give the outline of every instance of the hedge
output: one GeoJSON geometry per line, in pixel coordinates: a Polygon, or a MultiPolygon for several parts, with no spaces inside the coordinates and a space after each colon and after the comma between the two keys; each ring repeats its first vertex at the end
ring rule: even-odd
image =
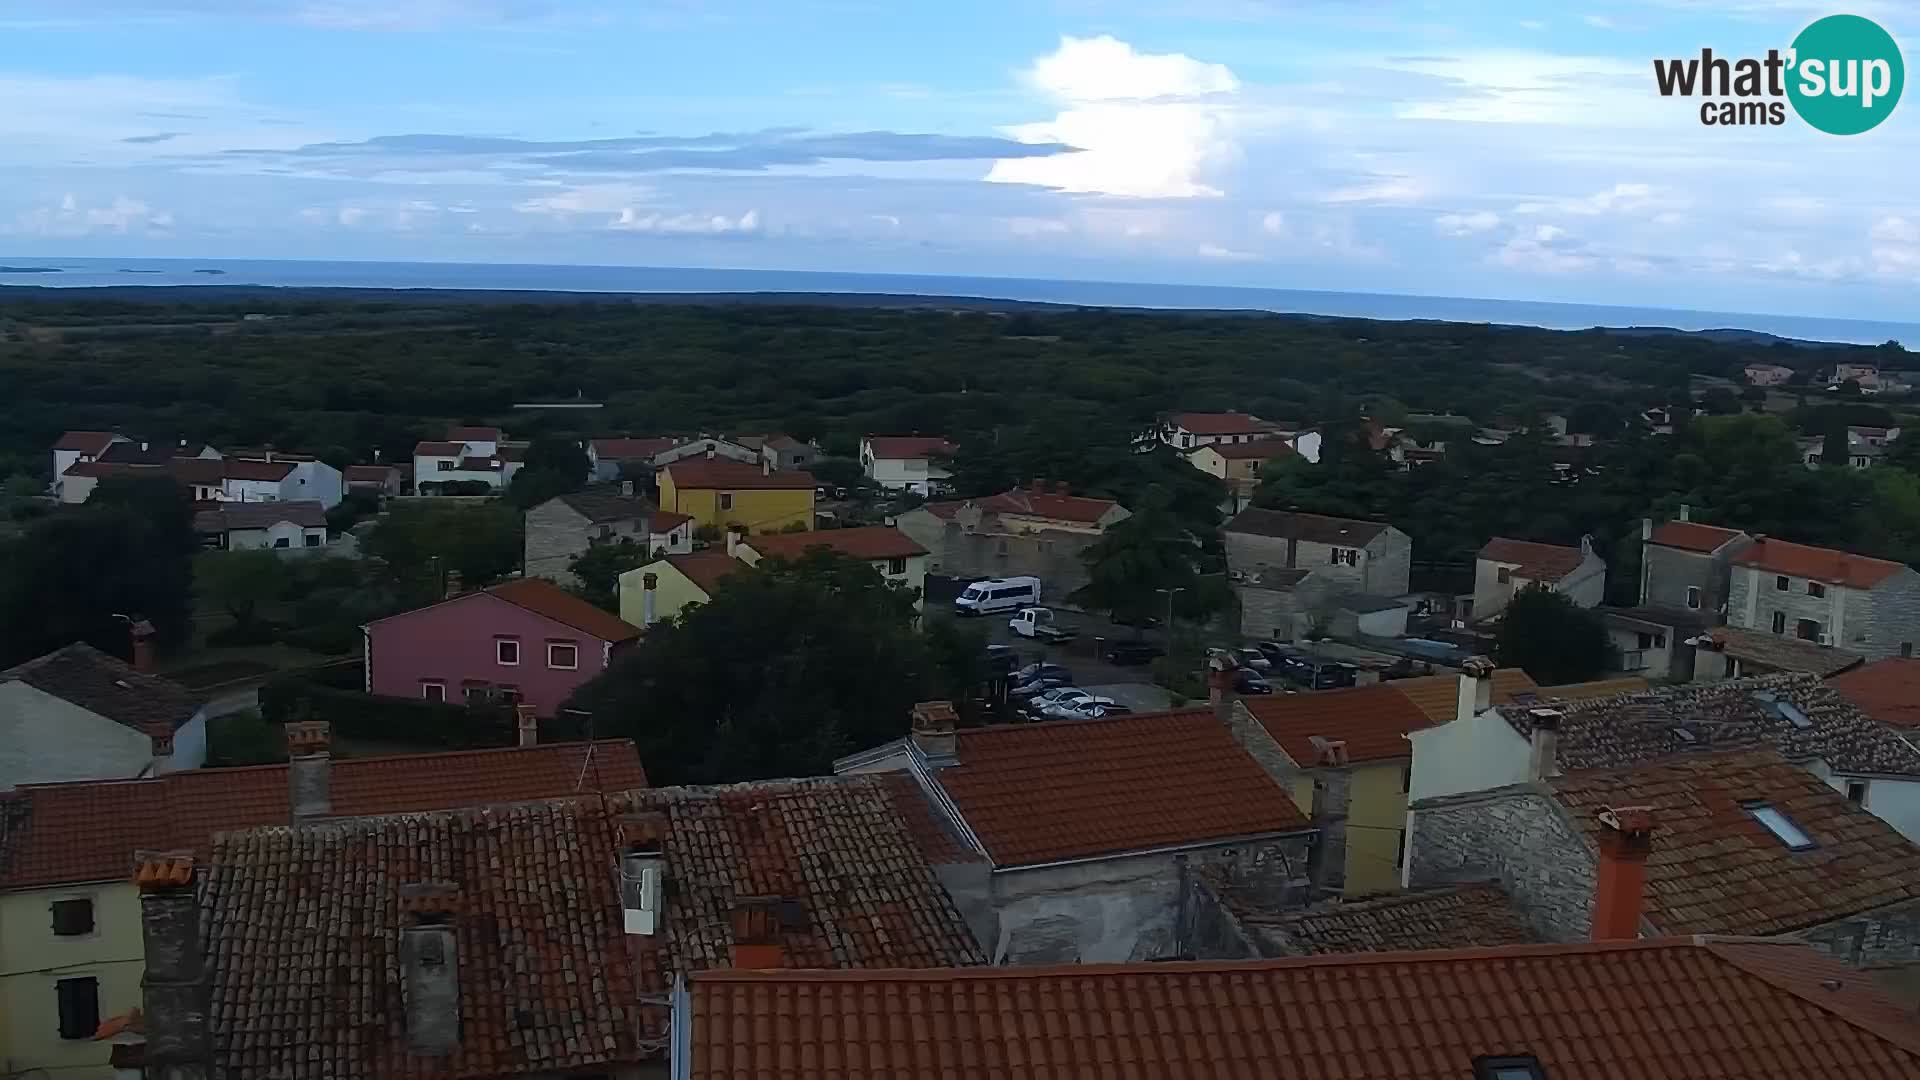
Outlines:
{"type": "Polygon", "coordinates": [[[452,749],[514,746],[516,735],[512,711],[504,706],[480,707],[376,695],[327,685],[303,676],[290,676],[268,682],[259,691],[260,712],[269,723],[280,724],[298,720],[323,720],[331,723],[333,736],[452,749]]]}

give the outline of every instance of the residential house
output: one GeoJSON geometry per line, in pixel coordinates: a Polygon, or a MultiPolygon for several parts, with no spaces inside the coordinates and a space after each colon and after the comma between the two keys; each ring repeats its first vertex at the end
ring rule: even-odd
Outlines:
{"type": "Polygon", "coordinates": [[[412,1077],[438,1075],[514,1080],[568,1076],[665,1077],[671,1055],[685,1054],[673,1017],[684,981],[706,969],[914,969],[977,965],[985,958],[922,850],[927,814],[900,806],[900,783],[884,778],[847,778],[605,793],[589,797],[224,832],[203,860],[151,860],[138,874],[147,940],[145,1061],[179,1063],[213,1076],[412,1077]],[[211,1009],[168,1010],[169,992],[197,982],[211,998],[211,1009]],[[303,987],[362,987],[366,993],[309,993],[303,987]]]}
{"type": "Polygon", "coordinates": [[[113,432],[101,431],[66,431],[51,447],[51,493],[63,503],[84,501],[84,499],[68,499],[62,491],[63,478],[69,467],[81,462],[97,461],[113,444],[129,441],[126,437],[113,432]]]}
{"type": "Polygon", "coordinates": [[[615,483],[624,480],[650,481],[657,456],[681,443],[677,437],[641,437],[615,436],[590,439],[587,448],[593,480],[600,483],[615,483]]]}
{"type": "Polygon", "coordinates": [[[552,717],[572,692],[607,668],[615,653],[638,638],[640,630],[542,578],[523,578],[480,590],[458,594],[438,603],[374,621],[365,625],[365,687],[370,694],[441,701],[480,700],[501,696],[531,706],[539,717],[552,717]]]}
{"type": "Polygon", "coordinates": [[[1357,899],[1331,899],[1304,909],[1276,911],[1215,872],[1196,874],[1195,959],[1271,958],[1448,949],[1473,949],[1537,943],[1542,940],[1496,882],[1467,883],[1357,899]]]}
{"type": "Polygon", "coordinates": [[[278,552],[318,552],[325,548],[328,538],[326,511],[319,501],[298,501],[217,503],[195,511],[193,526],[205,547],[218,550],[268,549],[278,552]]]}
{"type": "Polygon", "coordinates": [[[1877,447],[1888,447],[1898,440],[1903,430],[1898,426],[1888,427],[1864,425],[1850,425],[1847,429],[1847,434],[1850,445],[1861,445],[1877,447]]]}
{"type": "Polygon", "coordinates": [[[1875,394],[1882,389],[1880,371],[1876,364],[1868,363],[1843,362],[1836,363],[1828,383],[1828,390],[1835,390],[1850,382],[1856,383],[1862,393],[1875,394]]]}
{"type": "Polygon", "coordinates": [[[182,686],[151,674],[151,627],[143,622],[135,625],[135,664],[131,665],[84,643],[74,643],[40,657],[0,671],[0,791],[22,784],[138,776],[199,768],[206,753],[206,703],[182,686]]]}
{"type": "Polygon", "coordinates": [[[89,499],[98,480],[111,476],[165,476],[186,489],[194,502],[317,501],[329,509],[344,496],[344,483],[339,471],[315,458],[297,455],[291,457],[264,450],[257,456],[228,455],[211,447],[184,444],[169,447],[123,439],[109,444],[97,457],[82,453],[57,476],[56,493],[62,504],[81,504],[89,499]]]}
{"type": "Polygon", "coordinates": [[[1226,523],[1223,534],[1229,570],[1240,601],[1243,634],[1286,641],[1300,638],[1317,624],[1331,624],[1337,602],[1350,594],[1389,599],[1408,593],[1412,543],[1406,534],[1388,524],[1285,511],[1247,508],[1226,523]]]}
{"type": "Polygon", "coordinates": [[[1751,544],[1732,558],[1727,625],[1844,649],[1872,659],[1913,654],[1915,643],[1920,641],[1920,574],[1904,564],[1757,536],[1751,544]]]}
{"type": "Polygon", "coordinates": [[[1778,386],[1786,384],[1796,373],[1794,369],[1783,365],[1764,363],[1753,363],[1745,366],[1743,370],[1745,378],[1749,385],[1763,387],[1778,386]]]}
{"type": "Polygon", "coordinates": [[[1114,500],[1074,495],[1066,483],[1035,480],[1006,492],[979,498],[930,502],[895,518],[896,527],[930,552],[927,573],[960,580],[1020,576],[1040,577],[1044,597],[1062,598],[1087,583],[1088,573],[1082,553],[1098,540],[1107,528],[1131,515],[1114,500]]]}
{"type": "Polygon", "coordinates": [[[816,463],[821,456],[819,447],[813,443],[801,441],[783,433],[773,433],[762,436],[737,436],[734,441],[749,448],[758,450],[762,459],[775,470],[806,470],[816,463]]]}
{"type": "Polygon", "coordinates": [[[916,610],[923,608],[928,558],[928,550],[894,526],[880,525],[819,530],[814,532],[747,536],[730,530],[727,545],[735,558],[754,566],[766,558],[797,560],[813,549],[827,549],[867,563],[889,582],[914,592],[916,610]]]}
{"type": "Polygon", "coordinates": [[[1877,661],[1828,678],[1827,684],[1845,699],[1870,717],[1886,725],[1905,731],[1920,731],[1920,659],[1890,658],[1877,661]]]}
{"type": "Polygon", "coordinates": [[[489,491],[504,491],[523,463],[526,442],[509,442],[499,428],[455,426],[449,429],[444,440],[424,441],[416,445],[413,452],[414,493],[421,495],[445,494],[450,484],[483,484],[489,491]]]}
{"type": "Polygon", "coordinates": [[[1222,480],[1227,485],[1231,512],[1236,513],[1248,504],[1263,478],[1263,471],[1271,468],[1275,462],[1298,456],[1291,445],[1277,437],[1243,442],[1205,444],[1187,454],[1187,460],[1198,469],[1222,480]]]}
{"type": "Polygon", "coordinates": [[[349,492],[359,492],[383,496],[395,496],[402,493],[402,468],[396,465],[375,463],[368,465],[350,465],[344,472],[345,485],[349,492]]]}
{"type": "Polygon", "coordinates": [[[1036,1080],[1133,1076],[1169,1080],[1257,1077],[1331,1077],[1404,1080],[1564,1080],[1603,1077],[1662,1080],[1920,1076],[1920,1045],[1905,1009],[1872,982],[1795,942],[1678,938],[1241,961],[869,972],[707,970],[691,977],[675,1018],[687,1059],[675,1065],[684,1080],[723,1080],[776,1075],[782,1080],[879,1080],[908,1074],[954,1080],[1036,1080]]]}
{"type": "Polygon", "coordinates": [[[908,491],[925,497],[934,494],[944,487],[951,474],[942,459],[951,457],[959,448],[942,437],[866,435],[861,439],[859,457],[864,474],[876,484],[890,490],[908,491]]]}
{"type": "Polygon", "coordinates": [[[223,463],[223,489],[221,497],[224,501],[301,500],[317,501],[330,510],[342,500],[346,490],[344,477],[341,471],[311,455],[283,453],[270,448],[262,449],[243,448],[223,451],[208,450],[202,457],[217,456],[223,463]]]}
{"type": "MultiPolygon", "coordinates": [[[[1900,428],[1853,426],[1846,430],[1846,465],[1856,469],[1868,469],[1881,464],[1900,432],[1900,428]]],[[[1810,435],[1795,439],[1801,458],[1808,468],[1818,468],[1826,465],[1826,437],[1819,435],[1810,435]]]]}
{"type": "Polygon", "coordinates": [[[1911,838],[1920,838],[1920,751],[1898,731],[1869,717],[1837,691],[1809,675],[1777,675],[1628,692],[1602,697],[1554,699],[1546,689],[1534,700],[1497,707],[1490,702],[1490,680],[1472,664],[1461,682],[1460,703],[1453,720],[1410,733],[1414,762],[1409,797],[1415,808],[1427,801],[1531,782],[1543,774],[1540,756],[1550,751],[1554,766],[1566,770],[1617,768],[1708,751],[1770,748],[1911,838]]]}
{"type": "Polygon", "coordinates": [[[1408,883],[1415,885],[1495,879],[1539,934],[1553,941],[1692,935],[1791,936],[1853,967],[1907,970],[1920,963],[1920,848],[1875,816],[1769,749],[1687,754],[1617,767],[1558,772],[1547,750],[1537,755],[1538,776],[1497,789],[1415,801],[1409,820],[1408,883]]]}
{"type": "Polygon", "coordinates": [[[709,602],[724,577],[745,570],[747,565],[724,551],[708,549],[689,553],[667,555],[643,566],[623,572],[619,577],[619,611],[623,621],[643,628],[677,616],[691,605],[709,602]]]}
{"type": "Polygon", "coordinates": [[[775,471],[763,461],[756,466],[715,457],[692,457],[668,463],[657,475],[660,509],[691,517],[695,528],[725,529],[730,526],[744,526],[750,533],[777,532],[794,525],[811,530],[815,524],[814,506],[815,480],[809,472],[775,471]]]}
{"type": "Polygon", "coordinates": [[[1605,597],[1606,562],[1595,552],[1590,535],[1574,547],[1495,537],[1476,554],[1474,597],[1468,618],[1481,623],[1503,613],[1516,595],[1528,586],[1538,584],[1567,597],[1581,608],[1595,608],[1605,597]]]}
{"type": "Polygon", "coordinates": [[[28,786],[0,795],[0,1067],[8,1076],[117,1077],[110,1064],[122,1049],[93,1037],[102,1022],[142,1006],[143,947],[140,897],[129,872],[140,851],[178,852],[205,860],[218,833],[300,820],[314,822],[367,814],[400,814],[487,803],[508,803],[573,795],[585,767],[612,788],[643,788],[647,782],[631,741],[601,741],[588,756],[585,743],[329,760],[321,724],[299,729],[304,739],[292,764],[194,770],[138,779],[28,786]]]}
{"type": "Polygon", "coordinates": [[[632,543],[654,556],[692,552],[692,520],[689,516],[661,510],[634,494],[635,482],[626,480],[619,488],[588,489],[559,495],[526,511],[523,565],[526,574],[566,584],[577,584],[569,564],[596,544],[632,543]]]}
{"type": "Polygon", "coordinates": [[[1620,661],[1620,669],[1653,678],[1687,681],[1695,677],[1697,649],[1702,634],[1722,621],[1730,587],[1731,559],[1753,541],[1745,532],[1691,521],[1689,507],[1681,506],[1679,519],[1656,525],[1649,519],[1643,519],[1639,603],[1627,607],[1605,606],[1598,609],[1620,661]]]}
{"type": "Polygon", "coordinates": [[[1701,683],[1771,674],[1804,673],[1819,678],[1827,678],[1861,666],[1866,658],[1861,654],[1834,647],[1737,627],[1725,626],[1710,628],[1689,640],[1694,649],[1692,680],[1701,683]]]}
{"type": "Polygon", "coordinates": [[[1272,780],[1211,709],[955,730],[953,708],[943,701],[915,706],[909,737],[835,762],[836,773],[906,772],[918,784],[945,832],[957,839],[947,882],[993,963],[1102,963],[1178,956],[1182,899],[1188,868],[1227,866],[1237,883],[1264,889],[1277,905],[1305,895],[1313,831],[1286,791],[1272,780]]]}

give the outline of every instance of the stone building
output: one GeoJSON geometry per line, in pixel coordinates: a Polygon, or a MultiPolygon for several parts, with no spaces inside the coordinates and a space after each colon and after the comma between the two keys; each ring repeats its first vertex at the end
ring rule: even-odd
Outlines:
{"type": "Polygon", "coordinates": [[[632,481],[620,487],[584,490],[556,496],[526,511],[524,534],[524,574],[567,584],[576,584],[569,564],[595,544],[631,542],[655,557],[692,552],[692,519],[686,515],[661,510],[634,494],[632,481]]]}
{"type": "Polygon", "coordinates": [[[1355,594],[1372,598],[1395,598],[1408,593],[1412,548],[1408,535],[1384,523],[1275,510],[1247,509],[1225,524],[1223,535],[1229,569],[1240,602],[1243,634],[1294,641],[1318,624],[1331,624],[1338,598],[1355,594]]]}
{"type": "Polygon", "coordinates": [[[1591,537],[1583,537],[1579,547],[1573,547],[1494,537],[1476,554],[1475,585],[1469,619],[1482,622],[1501,614],[1520,591],[1536,583],[1569,598],[1577,607],[1592,608],[1605,598],[1606,564],[1593,549],[1591,537]]]}
{"type": "Polygon", "coordinates": [[[1904,564],[1759,536],[1732,558],[1727,620],[1730,626],[1847,650],[1873,659],[1913,655],[1920,638],[1920,574],[1904,564]]]}
{"type": "Polygon", "coordinates": [[[1089,580],[1082,553],[1099,539],[1104,530],[1130,515],[1115,501],[1072,494],[1065,482],[1035,481],[996,495],[971,499],[934,501],[895,518],[896,526],[930,552],[927,573],[961,580],[1032,575],[1041,579],[1044,599],[1060,600],[1089,580]]]}

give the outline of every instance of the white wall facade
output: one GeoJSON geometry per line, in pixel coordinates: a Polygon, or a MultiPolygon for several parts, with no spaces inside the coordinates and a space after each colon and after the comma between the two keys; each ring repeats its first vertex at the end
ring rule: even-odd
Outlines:
{"type": "Polygon", "coordinates": [[[862,460],[866,475],[877,484],[891,490],[908,490],[924,496],[931,494],[936,484],[951,477],[949,471],[924,459],[904,459],[876,458],[864,446],[862,460]]]}
{"type": "MultiPolygon", "coordinates": [[[[18,681],[0,682],[0,790],[24,784],[79,780],[133,778],[154,764],[153,742],[149,736],[18,681]]],[[[204,733],[199,754],[204,760],[204,733]]]]}
{"type": "Polygon", "coordinates": [[[327,540],[326,527],[306,527],[287,521],[281,521],[263,529],[235,529],[227,532],[227,546],[229,550],[273,549],[281,550],[325,547],[327,540]]]}
{"type": "Polygon", "coordinates": [[[1525,782],[1529,777],[1532,747],[1499,712],[1489,710],[1422,730],[1411,731],[1408,737],[1412,746],[1412,766],[1408,796],[1409,803],[1525,782]]]}

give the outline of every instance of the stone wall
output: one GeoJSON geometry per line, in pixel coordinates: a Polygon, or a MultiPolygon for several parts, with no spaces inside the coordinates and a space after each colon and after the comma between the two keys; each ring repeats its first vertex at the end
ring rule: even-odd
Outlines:
{"type": "Polygon", "coordinates": [[[1710,615],[1718,611],[1727,598],[1728,570],[1726,562],[1705,554],[1648,543],[1643,545],[1643,585],[1640,604],[1688,611],[1687,590],[1691,586],[1702,590],[1698,609],[1710,615]]]}
{"type": "Polygon", "coordinates": [[[898,516],[896,526],[930,552],[928,572],[963,579],[993,577],[1034,576],[1041,578],[1043,600],[1058,601],[1087,583],[1089,575],[1080,553],[1099,540],[1099,534],[1049,530],[1017,535],[990,531],[968,532],[958,523],[947,521],[927,510],[917,510],[898,516]]]}
{"type": "Polygon", "coordinates": [[[1818,926],[1799,934],[1813,947],[1850,966],[1866,968],[1903,968],[1920,964],[1920,899],[1892,905],[1818,926]]]}
{"type": "Polygon", "coordinates": [[[1909,569],[1884,581],[1871,592],[1871,608],[1858,617],[1848,611],[1849,624],[1857,617],[1866,628],[1867,640],[1860,644],[1848,644],[1843,647],[1865,653],[1870,660],[1910,654],[1913,646],[1920,646],[1920,575],[1909,569]]]}
{"type": "Polygon", "coordinates": [[[1300,598],[1295,591],[1269,588],[1243,583],[1235,586],[1240,612],[1240,631],[1243,636],[1289,642],[1298,640],[1309,628],[1305,614],[1298,609],[1300,598]]]}
{"type": "Polygon", "coordinates": [[[1597,861],[1584,840],[1547,794],[1530,786],[1516,786],[1492,792],[1416,803],[1412,808],[1408,882],[1416,886],[1497,879],[1537,932],[1550,941],[1579,941],[1589,937],[1597,861]]]}

